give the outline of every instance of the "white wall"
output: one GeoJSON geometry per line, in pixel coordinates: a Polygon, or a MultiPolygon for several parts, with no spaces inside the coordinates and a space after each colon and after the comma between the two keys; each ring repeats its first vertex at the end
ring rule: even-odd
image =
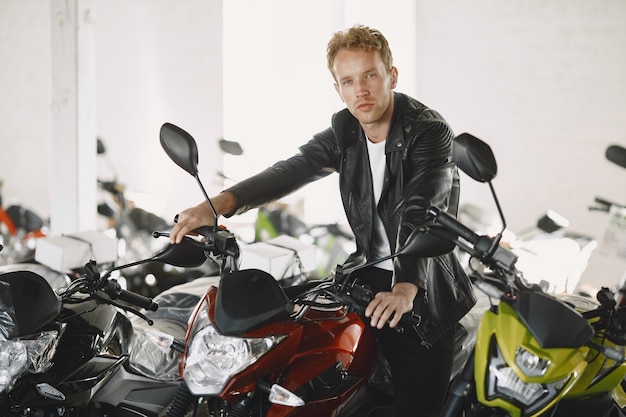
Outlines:
{"type": "MultiPolygon", "coordinates": [[[[217,151],[216,139],[222,136],[222,18],[221,1],[187,0],[183,3],[175,0],[109,0],[94,2],[93,17],[96,29],[97,113],[98,134],[106,142],[113,171],[102,157],[98,162],[98,174],[106,180],[116,174],[120,182],[125,183],[139,204],[171,219],[174,213],[198,200],[198,189],[194,180],[168,160],[159,144],[159,128],[165,122],[177,123],[195,136],[204,152],[200,164],[200,172],[208,175],[221,169],[222,160],[217,151]]],[[[51,87],[50,42],[50,6],[48,2],[37,0],[8,0],[0,2],[0,89],[3,93],[0,103],[0,179],[4,181],[3,193],[6,204],[20,203],[45,216],[50,216],[51,141],[50,126],[51,87]]],[[[207,187],[212,193],[221,188],[207,180],[207,187]]]]}
{"type": "Polygon", "coordinates": [[[171,162],[165,155],[159,143],[159,129],[164,122],[171,122],[183,128],[195,137],[202,152],[199,168],[200,174],[207,178],[206,186],[211,193],[219,189],[213,182],[214,172],[222,169],[222,160],[215,141],[223,135],[222,88],[222,17],[221,0],[160,0],[156,1],[136,0],[96,1],[98,82],[98,132],[110,149],[110,158],[117,171],[120,181],[125,182],[144,206],[148,207],[170,220],[179,210],[197,202],[201,196],[194,180],[171,162]]]}
{"type": "MultiPolygon", "coordinates": [[[[164,120],[180,124],[201,141],[201,174],[208,182],[222,161],[211,156],[218,151],[211,142],[222,135],[243,142],[246,155],[259,160],[259,166],[287,153],[286,143],[296,146],[329,124],[330,114],[340,106],[324,63],[324,48],[331,33],[357,22],[369,24],[387,33],[401,74],[398,90],[408,92],[445,115],[457,133],[468,131],[490,143],[499,161],[499,175],[494,183],[512,230],[524,229],[549,207],[570,219],[572,229],[601,237],[607,216],[586,211],[595,195],[625,203],[626,171],[604,160],[604,149],[611,143],[626,145],[626,3],[621,0],[527,0],[494,0],[386,1],[280,1],[228,0],[224,5],[224,39],[239,46],[224,51],[224,126],[221,117],[220,80],[221,8],[204,0],[112,0],[96,2],[98,79],[98,122],[100,135],[107,141],[118,175],[132,189],[170,199],[154,208],[168,218],[181,208],[199,200],[194,184],[164,158],[157,142],[158,129],[164,120]],[[235,111],[239,122],[229,121],[235,111]]],[[[50,198],[45,180],[49,172],[49,19],[47,3],[36,0],[5,0],[0,3],[0,136],[0,178],[5,181],[4,194],[7,201],[20,201],[43,213],[48,213],[50,198]]],[[[464,179],[462,200],[494,210],[486,187],[464,179]]],[[[330,212],[314,204],[308,215],[330,212]]],[[[319,201],[337,192],[324,187],[319,201]]]]}
{"type": "Polygon", "coordinates": [[[41,213],[49,213],[50,205],[49,184],[48,180],[51,174],[50,153],[50,108],[51,102],[50,91],[51,87],[50,80],[51,61],[50,52],[50,10],[48,2],[12,0],[0,2],[0,180],[4,182],[2,190],[5,205],[17,200],[41,213]]]}
{"type": "Polygon", "coordinates": [[[525,227],[545,209],[552,208],[571,220],[573,228],[592,234],[602,226],[605,216],[587,213],[587,207],[597,194],[626,204],[626,171],[604,160],[604,149],[611,143],[626,144],[626,3],[620,1],[495,1],[471,1],[421,2],[417,25],[420,29],[418,95],[445,115],[458,133],[468,131],[490,143],[499,161],[499,178],[494,182],[513,231],[525,227]]]}

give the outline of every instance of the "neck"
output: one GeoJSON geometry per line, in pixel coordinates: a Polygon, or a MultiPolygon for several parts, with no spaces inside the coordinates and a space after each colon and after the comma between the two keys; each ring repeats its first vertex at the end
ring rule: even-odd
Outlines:
{"type": "Polygon", "coordinates": [[[384,141],[386,138],[389,126],[388,122],[383,125],[379,123],[374,127],[370,125],[362,125],[363,130],[365,134],[370,141],[374,143],[378,143],[384,141]]]}
{"type": "Polygon", "coordinates": [[[375,122],[369,124],[365,124],[361,123],[361,126],[364,132],[367,136],[370,141],[374,143],[378,143],[386,140],[387,135],[390,127],[393,114],[394,103],[393,94],[392,96],[389,105],[386,110],[382,117],[375,122]]]}

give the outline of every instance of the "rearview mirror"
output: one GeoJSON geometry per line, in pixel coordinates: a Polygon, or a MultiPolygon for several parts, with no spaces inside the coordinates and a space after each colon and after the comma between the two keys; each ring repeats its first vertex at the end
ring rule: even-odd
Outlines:
{"type": "Polygon", "coordinates": [[[222,138],[218,142],[220,149],[225,153],[231,155],[238,156],[243,154],[243,150],[239,142],[234,141],[230,141],[222,138]]]}
{"type": "Polygon", "coordinates": [[[160,140],[162,147],[173,162],[190,174],[195,178],[210,208],[215,220],[214,225],[214,231],[217,232],[217,223],[218,215],[205,189],[200,180],[198,173],[198,148],[195,140],[191,135],[181,128],[170,123],[164,123],[161,128],[160,133],[160,140]]]}
{"type": "Polygon", "coordinates": [[[453,159],[456,164],[462,171],[475,180],[483,183],[491,181],[497,175],[497,165],[495,157],[489,145],[479,139],[468,133],[464,133],[454,138],[453,149],[453,159]]]}
{"type": "Polygon", "coordinates": [[[606,159],[623,168],[626,168],[626,148],[619,145],[611,145],[605,150],[605,155],[606,159]]]}
{"type": "Polygon", "coordinates": [[[193,137],[184,130],[179,127],[169,123],[162,124],[160,132],[160,142],[164,150],[173,162],[190,174],[195,177],[198,173],[198,152],[196,143],[193,137]]]}

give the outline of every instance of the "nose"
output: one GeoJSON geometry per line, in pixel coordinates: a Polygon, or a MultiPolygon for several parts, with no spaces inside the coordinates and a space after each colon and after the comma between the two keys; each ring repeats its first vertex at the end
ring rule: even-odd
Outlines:
{"type": "Polygon", "coordinates": [[[369,95],[369,92],[366,86],[366,83],[362,81],[357,81],[356,86],[356,95],[359,97],[363,97],[369,95]]]}

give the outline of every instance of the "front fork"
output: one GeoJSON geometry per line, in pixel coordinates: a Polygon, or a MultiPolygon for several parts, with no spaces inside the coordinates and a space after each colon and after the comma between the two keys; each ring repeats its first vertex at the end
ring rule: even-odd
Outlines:
{"type": "Polygon", "coordinates": [[[462,410],[471,392],[474,388],[474,351],[472,348],[472,351],[468,358],[460,375],[453,381],[448,394],[448,398],[442,412],[441,417],[455,417],[462,416],[462,410]]]}
{"type": "MultiPolygon", "coordinates": [[[[198,408],[202,402],[207,400],[193,395],[189,390],[187,386],[183,381],[168,407],[164,417],[183,417],[187,416],[190,410],[192,416],[198,416],[198,408]]],[[[234,417],[245,417],[249,416],[254,405],[255,396],[254,393],[249,393],[240,400],[229,407],[221,399],[217,402],[208,402],[205,404],[210,416],[227,415],[234,417]],[[215,410],[211,410],[215,407],[215,410]]],[[[269,387],[262,386],[261,389],[266,390],[269,394],[269,387]]]]}

